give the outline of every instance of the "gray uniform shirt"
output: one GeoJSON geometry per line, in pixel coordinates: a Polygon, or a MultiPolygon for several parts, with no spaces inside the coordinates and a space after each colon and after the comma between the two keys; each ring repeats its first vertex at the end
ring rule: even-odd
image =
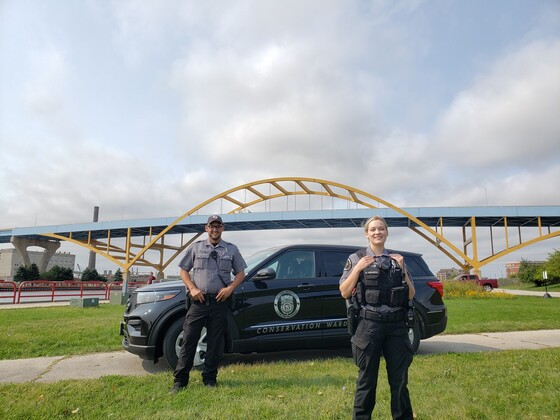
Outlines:
{"type": "Polygon", "coordinates": [[[235,275],[244,270],[247,266],[237,247],[233,244],[222,240],[214,247],[208,239],[194,242],[189,246],[179,264],[179,267],[189,272],[192,280],[196,287],[204,293],[214,294],[224,287],[228,286],[232,280],[231,274],[235,275]]]}

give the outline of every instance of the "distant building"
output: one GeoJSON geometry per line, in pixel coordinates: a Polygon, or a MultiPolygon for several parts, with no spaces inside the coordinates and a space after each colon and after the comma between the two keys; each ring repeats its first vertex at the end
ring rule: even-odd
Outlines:
{"type": "MultiPolygon", "coordinates": [[[[518,274],[521,262],[510,262],[505,264],[506,270],[506,277],[508,278],[512,277],[516,277],[518,274]]],[[[544,261],[526,261],[528,264],[537,266],[540,265],[544,264],[544,261]]]]}
{"type": "Polygon", "coordinates": [[[449,280],[450,279],[454,278],[460,274],[460,271],[457,269],[451,268],[453,269],[440,269],[436,274],[437,277],[439,281],[449,280]]]}
{"type": "MultiPolygon", "coordinates": [[[[0,249],[0,279],[9,280],[13,279],[19,267],[23,265],[23,261],[19,253],[16,249],[0,249]]],[[[56,252],[51,258],[47,266],[47,272],[55,265],[64,268],[69,268],[74,270],[76,256],[74,254],[63,252],[56,252]]],[[[38,267],[44,254],[45,253],[41,251],[28,251],[31,263],[31,264],[35,263],[38,267]]]]}

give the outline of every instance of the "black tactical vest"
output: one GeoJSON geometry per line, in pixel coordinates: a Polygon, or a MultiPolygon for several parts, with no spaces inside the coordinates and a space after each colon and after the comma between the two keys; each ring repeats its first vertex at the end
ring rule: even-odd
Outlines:
{"type": "MultiPolygon", "coordinates": [[[[375,261],[361,272],[356,288],[356,299],[360,305],[370,305],[376,307],[383,305],[391,307],[407,307],[409,290],[403,271],[396,260],[388,256],[375,257],[375,261]]],[[[364,248],[357,252],[358,257],[361,258],[367,254],[364,248]]]]}

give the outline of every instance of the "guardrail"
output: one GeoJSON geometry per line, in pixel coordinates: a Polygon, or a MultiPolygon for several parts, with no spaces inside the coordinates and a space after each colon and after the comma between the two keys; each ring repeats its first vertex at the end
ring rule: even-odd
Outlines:
{"type": "MultiPolygon", "coordinates": [[[[0,303],[9,303],[42,302],[48,301],[49,302],[69,300],[72,298],[95,297],[102,299],[109,299],[111,291],[122,289],[122,282],[111,282],[91,281],[87,282],[79,281],[56,281],[38,280],[21,282],[18,287],[16,282],[0,280],[0,303]]],[[[127,287],[131,290],[146,285],[146,282],[129,282],[127,287]]]]}
{"type": "Polygon", "coordinates": [[[55,296],[72,298],[73,297],[101,297],[106,299],[107,293],[107,287],[105,283],[101,282],[62,281],[62,282],[35,280],[37,281],[27,281],[21,282],[18,288],[18,296],[17,303],[21,303],[22,298],[50,298],[51,303],[55,301],[55,296]]]}
{"type": "Polygon", "coordinates": [[[0,280],[0,295],[4,297],[9,298],[9,289],[11,289],[11,302],[12,304],[16,302],[17,290],[17,285],[15,282],[11,281],[0,280]]]}

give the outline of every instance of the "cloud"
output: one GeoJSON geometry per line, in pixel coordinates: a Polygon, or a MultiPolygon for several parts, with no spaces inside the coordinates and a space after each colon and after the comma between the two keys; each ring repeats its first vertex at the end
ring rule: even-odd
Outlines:
{"type": "MultiPolygon", "coordinates": [[[[520,1],[506,11],[497,28],[488,7],[450,5],[443,9],[423,1],[324,2],[306,1],[267,2],[255,1],[124,1],[29,8],[24,1],[5,9],[9,26],[1,26],[3,38],[19,48],[0,49],[0,61],[10,64],[12,78],[2,79],[0,135],[3,163],[0,173],[0,218],[3,226],[64,223],[90,221],[93,205],[101,206],[101,220],[179,215],[219,193],[245,183],[266,178],[294,176],[321,178],[357,187],[399,206],[436,206],[558,204],[558,195],[549,187],[560,175],[558,156],[560,83],[557,75],[560,59],[556,3],[536,7],[520,1]],[[474,20],[484,26],[475,37],[463,32],[474,20]]],[[[322,236],[300,231],[295,239],[322,236]]]]}
{"type": "Polygon", "coordinates": [[[444,154],[455,155],[467,167],[514,166],[537,169],[546,164],[558,164],[558,139],[560,135],[560,121],[557,111],[560,107],[560,40],[533,42],[532,43],[498,60],[488,73],[479,76],[472,87],[458,94],[449,108],[443,115],[438,124],[436,145],[444,154]]]}

